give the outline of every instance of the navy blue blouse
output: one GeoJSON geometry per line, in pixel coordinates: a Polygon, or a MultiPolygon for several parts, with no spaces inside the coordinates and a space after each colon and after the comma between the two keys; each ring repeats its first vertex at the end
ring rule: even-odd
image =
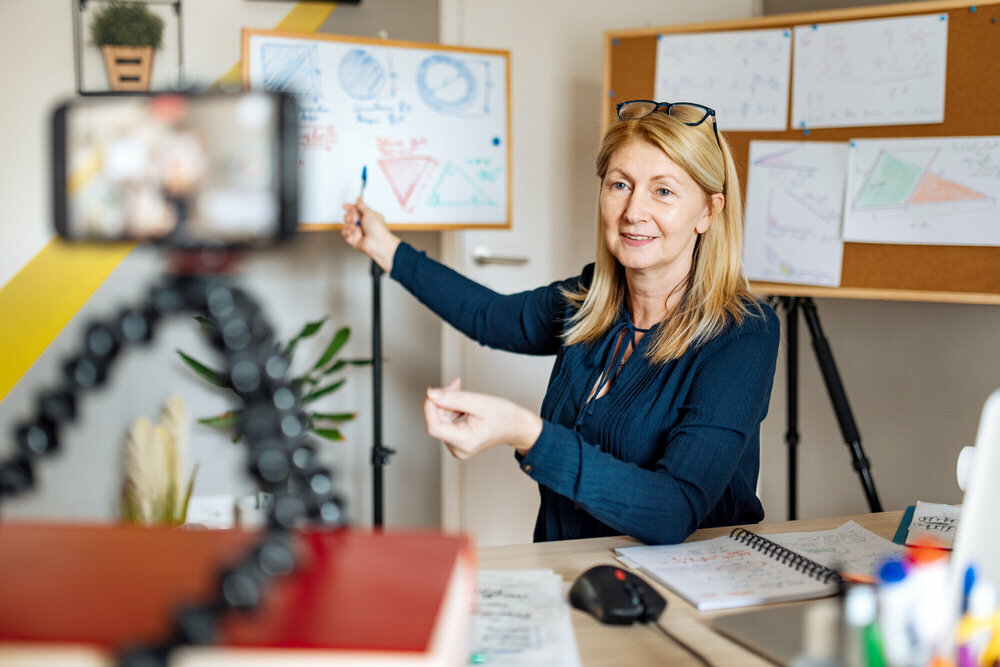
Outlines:
{"type": "Polygon", "coordinates": [[[651,335],[643,336],[602,397],[587,401],[601,374],[615,363],[615,339],[632,328],[626,308],[617,324],[595,343],[565,346],[560,338],[572,306],[559,289],[590,285],[594,265],[588,265],[580,276],[522,293],[504,296],[471,281],[402,242],[396,252],[391,275],[445,321],[483,345],[520,353],[557,356],[540,412],[544,421],[541,436],[520,462],[521,469],[539,483],[541,502],[534,533],[535,542],[627,534],[648,543],[665,544],[681,542],[697,528],[759,522],[764,512],[755,490],[759,468],[759,426],[767,412],[779,341],[779,319],[767,305],[761,304],[763,315],[753,312],[739,325],[731,324],[719,336],[665,364],[651,364],[645,354],[651,335]]]}

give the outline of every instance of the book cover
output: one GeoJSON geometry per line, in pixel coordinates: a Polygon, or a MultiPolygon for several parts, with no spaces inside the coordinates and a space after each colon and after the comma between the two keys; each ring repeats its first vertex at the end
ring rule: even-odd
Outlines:
{"type": "MultiPolygon", "coordinates": [[[[202,656],[207,664],[217,664],[224,654],[241,656],[235,662],[250,665],[254,656],[281,649],[328,660],[338,656],[410,658],[422,661],[457,641],[460,659],[475,578],[467,539],[422,533],[373,533],[345,530],[298,533],[295,538],[300,561],[294,574],[268,583],[260,609],[252,613],[229,613],[222,618],[220,647],[184,649],[185,664],[202,656]]],[[[240,560],[256,541],[256,533],[242,531],[176,530],[114,526],[3,524],[0,530],[0,665],[4,653],[29,647],[82,645],[106,656],[124,644],[162,640],[171,627],[170,615],[180,604],[213,599],[220,569],[240,560]]]]}

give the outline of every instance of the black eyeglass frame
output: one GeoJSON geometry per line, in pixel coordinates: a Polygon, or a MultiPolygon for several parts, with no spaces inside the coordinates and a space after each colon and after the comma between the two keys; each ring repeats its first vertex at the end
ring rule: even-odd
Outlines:
{"type": "Polygon", "coordinates": [[[718,145],[721,151],[721,141],[719,137],[715,110],[702,104],[687,102],[678,102],[674,103],[666,102],[658,102],[651,100],[638,99],[621,102],[616,105],[616,115],[619,120],[635,120],[657,112],[663,109],[664,113],[669,114],[670,109],[675,106],[685,106],[703,110],[705,113],[701,119],[696,122],[691,122],[679,121],[686,125],[691,126],[697,126],[703,123],[710,117],[712,118],[712,128],[718,145]],[[622,108],[629,105],[639,103],[652,104],[653,108],[645,114],[628,118],[622,118],[621,113],[622,108]]]}

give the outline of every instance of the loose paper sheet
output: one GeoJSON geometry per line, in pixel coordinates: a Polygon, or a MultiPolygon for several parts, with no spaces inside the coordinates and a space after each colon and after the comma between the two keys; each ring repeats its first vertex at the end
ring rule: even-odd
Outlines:
{"type": "Polygon", "coordinates": [[[827,531],[772,534],[765,537],[823,565],[840,571],[854,574],[875,575],[883,562],[890,557],[902,553],[904,548],[871,532],[851,520],[836,529],[827,531]]]}
{"type": "Polygon", "coordinates": [[[907,545],[919,544],[931,540],[947,549],[953,548],[954,539],[957,532],[962,505],[952,505],[922,502],[918,501],[909,527],[906,541],[907,545]]]}
{"type": "Polygon", "coordinates": [[[799,128],[869,126],[943,122],[945,88],[948,18],[946,13],[916,16],[795,26],[795,53],[793,70],[792,127],[799,128]]]}
{"type": "Polygon", "coordinates": [[[843,237],[844,241],[909,244],[969,245],[1000,245],[1000,218],[997,214],[997,202],[1000,197],[1000,136],[972,137],[853,140],[848,155],[848,170],[843,237]]]}
{"type": "Polygon", "coordinates": [[[789,29],[777,29],[670,35],[658,35],[654,97],[657,101],[697,103],[716,109],[719,130],[785,130],[787,126],[787,109],[791,47],[791,33],[789,29]]]}
{"type": "Polygon", "coordinates": [[[829,286],[838,286],[840,281],[843,246],[840,235],[848,147],[847,143],[751,141],[750,146],[744,260],[748,278],[756,280],[829,286]]]}
{"type": "Polygon", "coordinates": [[[579,667],[580,663],[571,621],[569,607],[563,595],[563,579],[549,570],[480,570],[473,612],[470,645],[470,664],[540,667],[554,666],[579,667]]]}

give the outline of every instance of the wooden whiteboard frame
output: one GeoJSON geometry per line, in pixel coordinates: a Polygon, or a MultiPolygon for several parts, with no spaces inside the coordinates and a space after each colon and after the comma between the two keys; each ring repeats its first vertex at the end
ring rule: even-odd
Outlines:
{"type": "MultiPolygon", "coordinates": [[[[511,89],[510,54],[509,50],[477,48],[410,41],[360,37],[343,35],[279,31],[263,29],[242,28],[241,49],[242,80],[244,89],[250,90],[250,38],[256,36],[274,37],[314,42],[333,42],[384,47],[394,47],[435,51],[446,51],[503,57],[507,73],[505,78],[507,178],[506,193],[507,211],[505,223],[458,222],[454,223],[388,223],[389,228],[395,231],[457,231],[473,229],[511,229],[513,203],[512,176],[511,89]]],[[[342,229],[343,223],[299,223],[299,231],[317,231],[342,229]]]]}
{"type": "MultiPolygon", "coordinates": [[[[988,131],[977,131],[960,124],[949,123],[949,111],[977,107],[983,116],[989,116],[1000,102],[1000,90],[991,74],[984,74],[985,86],[967,85],[956,91],[954,86],[968,70],[970,56],[985,68],[1000,58],[1000,0],[973,3],[966,0],[936,0],[921,2],[774,15],[741,20],[608,31],[604,42],[602,133],[615,121],[614,107],[617,102],[632,99],[652,99],[655,86],[655,41],[657,35],[778,28],[789,28],[797,25],[881,18],[943,12],[949,12],[948,74],[945,124],[812,129],[806,138],[799,129],[779,132],[726,132],[723,118],[718,123],[730,140],[746,196],[747,148],[751,139],[802,141],[845,141],[849,137],[936,136],[1000,135],[1000,122],[994,122],[988,131]],[[967,12],[992,30],[991,52],[970,53],[979,47],[966,42],[956,28],[958,12],[967,12]]],[[[828,287],[753,281],[752,288],[759,293],[777,295],[981,304],[1000,304],[1000,246],[930,246],[891,244],[869,244],[845,242],[843,287],[828,287]],[[877,283],[896,279],[893,270],[907,271],[916,263],[928,274],[959,269],[978,276],[990,271],[981,284],[959,289],[914,288],[901,285],[887,287],[877,283]],[[865,257],[888,258],[877,266],[865,265],[865,257]],[[868,278],[853,278],[860,266],[868,278]]],[[[977,65],[973,76],[982,70],[977,65]]]]}

